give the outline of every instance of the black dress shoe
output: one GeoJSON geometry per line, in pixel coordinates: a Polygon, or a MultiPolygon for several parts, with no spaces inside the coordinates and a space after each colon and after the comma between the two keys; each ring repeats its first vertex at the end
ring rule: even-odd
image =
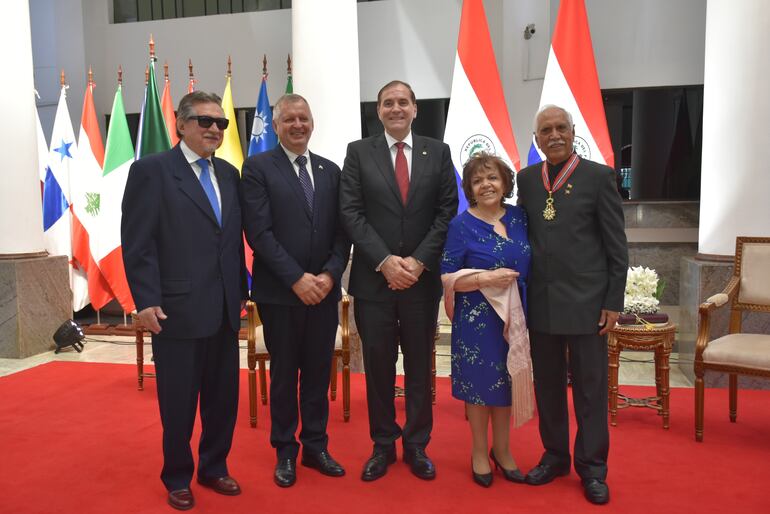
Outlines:
{"type": "Polygon", "coordinates": [[[328,451],[325,450],[316,454],[307,454],[303,452],[301,463],[304,466],[316,469],[325,475],[335,477],[340,477],[345,475],[345,471],[341,465],[330,455],[328,451]]]}
{"type": "Polygon", "coordinates": [[[296,459],[286,458],[282,459],[279,459],[274,470],[274,482],[280,487],[291,487],[296,481],[296,459]]]}
{"type": "Polygon", "coordinates": [[[511,470],[504,468],[499,462],[495,456],[492,448],[489,455],[495,466],[495,468],[501,470],[502,473],[506,480],[517,483],[525,483],[525,477],[518,468],[511,470]]]}
{"type": "Polygon", "coordinates": [[[549,464],[545,464],[541,463],[529,471],[525,478],[525,483],[532,485],[543,485],[549,483],[557,477],[568,475],[570,471],[569,467],[561,467],[549,464]]]}
{"type": "Polygon", "coordinates": [[[609,500],[609,489],[605,481],[597,478],[582,479],[582,482],[585,496],[588,501],[594,504],[606,504],[609,500]]]}
{"type": "Polygon", "coordinates": [[[199,477],[197,480],[199,484],[205,487],[213,489],[216,492],[220,494],[231,496],[239,495],[242,492],[236,480],[229,476],[225,476],[217,478],[210,479],[199,477]]]}
{"type": "Polygon", "coordinates": [[[493,475],[491,471],[485,474],[476,473],[473,467],[473,458],[471,458],[471,464],[472,476],[475,483],[483,487],[487,488],[491,486],[493,479],[493,475]]]}
{"type": "Polygon", "coordinates": [[[420,448],[415,450],[404,450],[404,461],[410,465],[412,473],[419,478],[426,480],[431,480],[435,478],[436,474],[435,466],[429,457],[426,455],[425,450],[420,448]]]}
{"type": "Polygon", "coordinates": [[[194,507],[195,503],[194,498],[189,488],[185,488],[177,490],[170,491],[168,495],[168,501],[169,505],[178,510],[188,510],[194,507]]]}
{"type": "Polygon", "coordinates": [[[361,477],[362,481],[373,481],[385,475],[387,471],[388,466],[396,461],[396,453],[395,448],[383,449],[375,448],[372,455],[367,461],[364,466],[361,477]]]}

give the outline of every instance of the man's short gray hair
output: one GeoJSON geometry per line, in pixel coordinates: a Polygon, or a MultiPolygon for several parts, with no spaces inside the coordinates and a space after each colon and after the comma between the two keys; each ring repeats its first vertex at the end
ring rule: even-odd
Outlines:
{"type": "Polygon", "coordinates": [[[292,93],[288,93],[283,95],[278,99],[274,105],[273,110],[273,120],[280,121],[281,112],[285,104],[291,104],[300,102],[304,102],[307,106],[312,120],[312,112],[310,109],[309,103],[307,101],[304,97],[298,94],[292,93]]]}
{"type": "MultiPolygon", "coordinates": [[[[201,91],[195,91],[186,95],[179,101],[176,118],[185,122],[196,115],[194,107],[196,104],[207,103],[215,103],[221,107],[222,101],[221,97],[214,93],[208,93],[201,91]]],[[[230,120],[234,122],[236,120],[230,120]]]]}
{"type": "Polygon", "coordinates": [[[571,113],[564,108],[560,106],[553,104],[546,104],[539,109],[535,115],[533,121],[533,133],[536,134],[538,126],[538,119],[544,111],[551,109],[556,109],[562,111],[567,117],[570,127],[574,127],[573,119],[571,113]]]}

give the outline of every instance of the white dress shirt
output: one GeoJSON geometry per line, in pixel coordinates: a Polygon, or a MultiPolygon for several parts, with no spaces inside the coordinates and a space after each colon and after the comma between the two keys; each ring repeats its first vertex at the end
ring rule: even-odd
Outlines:
{"type": "MultiPolygon", "coordinates": [[[[296,175],[299,179],[299,164],[295,161],[299,154],[296,154],[287,149],[286,147],[281,144],[281,146],[289,159],[296,175]]],[[[306,168],[310,177],[311,183],[315,190],[314,178],[309,151],[307,148],[303,154],[307,159],[306,164],[306,168]]]]}
{"type": "MultiPolygon", "coordinates": [[[[200,166],[196,161],[197,161],[203,157],[198,155],[186,145],[183,139],[180,143],[180,148],[195,174],[197,179],[200,180],[202,170],[200,166]]],[[[223,212],[221,196],[216,175],[214,171],[214,167],[211,158],[208,158],[210,176],[220,208],[220,212],[223,212]]]]}

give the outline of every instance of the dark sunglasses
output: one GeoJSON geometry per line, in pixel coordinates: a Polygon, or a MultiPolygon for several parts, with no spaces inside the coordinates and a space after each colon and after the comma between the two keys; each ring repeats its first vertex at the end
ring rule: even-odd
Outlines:
{"type": "Polygon", "coordinates": [[[210,128],[214,123],[221,130],[225,130],[229,124],[229,120],[226,118],[222,118],[207,116],[191,116],[190,119],[197,120],[199,126],[203,128],[210,128]]]}

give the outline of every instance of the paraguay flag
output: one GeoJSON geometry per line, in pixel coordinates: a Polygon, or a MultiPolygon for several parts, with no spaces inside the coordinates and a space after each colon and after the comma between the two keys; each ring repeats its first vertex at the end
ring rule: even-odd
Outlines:
{"type": "Polygon", "coordinates": [[[463,164],[475,153],[483,151],[497,155],[515,171],[519,170],[520,162],[488,29],[482,0],[464,0],[463,4],[453,76],[450,102],[443,141],[450,146],[458,186],[459,200],[458,213],[469,207],[460,186],[463,164]]]}
{"type": "MultiPolygon", "coordinates": [[[[560,6],[550,48],[540,101],[540,108],[551,103],[563,108],[571,113],[575,127],[574,147],[580,157],[614,167],[614,156],[608,132],[593,52],[584,0],[562,0],[560,6]]],[[[544,156],[537,147],[533,138],[528,157],[528,165],[543,161],[544,156]]]]}

